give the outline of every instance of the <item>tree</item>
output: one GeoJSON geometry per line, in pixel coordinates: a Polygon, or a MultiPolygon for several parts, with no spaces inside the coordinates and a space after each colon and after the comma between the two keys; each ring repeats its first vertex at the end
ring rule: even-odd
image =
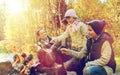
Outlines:
{"type": "Polygon", "coordinates": [[[0,12],[0,40],[3,40],[5,36],[4,35],[4,29],[6,17],[5,15],[7,15],[5,11],[6,4],[4,2],[2,5],[1,3],[0,12]]]}

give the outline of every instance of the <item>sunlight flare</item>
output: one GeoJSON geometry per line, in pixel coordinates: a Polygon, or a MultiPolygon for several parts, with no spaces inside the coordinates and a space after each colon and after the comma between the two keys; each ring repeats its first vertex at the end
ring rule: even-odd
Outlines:
{"type": "Polygon", "coordinates": [[[22,2],[19,0],[6,0],[6,3],[8,7],[8,12],[12,13],[10,14],[14,14],[21,13],[22,12],[24,8],[22,2]]]}

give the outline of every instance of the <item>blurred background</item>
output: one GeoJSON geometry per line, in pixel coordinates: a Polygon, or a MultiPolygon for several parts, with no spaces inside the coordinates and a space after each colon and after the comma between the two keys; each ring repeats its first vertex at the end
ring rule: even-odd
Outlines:
{"type": "Polygon", "coordinates": [[[85,23],[92,20],[97,19],[101,20],[105,20],[107,23],[106,27],[106,31],[112,35],[114,39],[114,43],[113,46],[117,62],[117,70],[120,70],[120,27],[120,0],[0,0],[0,52],[2,55],[11,53],[13,46],[17,46],[21,51],[21,52],[32,53],[34,54],[36,49],[34,45],[35,44],[37,40],[36,35],[36,31],[39,29],[45,29],[48,35],[53,37],[57,36],[61,34],[60,23],[61,21],[64,17],[64,15],[67,9],[73,8],[76,12],[78,16],[79,19],[85,23]]]}

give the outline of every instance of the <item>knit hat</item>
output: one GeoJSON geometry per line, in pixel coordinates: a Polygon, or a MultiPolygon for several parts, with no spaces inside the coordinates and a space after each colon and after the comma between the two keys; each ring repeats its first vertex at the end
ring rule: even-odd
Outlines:
{"type": "Polygon", "coordinates": [[[72,9],[70,9],[66,11],[65,16],[65,17],[69,16],[72,17],[77,18],[76,12],[72,9]]]}
{"type": "Polygon", "coordinates": [[[106,23],[105,22],[104,20],[95,20],[88,22],[88,25],[90,25],[97,35],[101,34],[103,30],[103,28],[104,28],[106,23]]]}

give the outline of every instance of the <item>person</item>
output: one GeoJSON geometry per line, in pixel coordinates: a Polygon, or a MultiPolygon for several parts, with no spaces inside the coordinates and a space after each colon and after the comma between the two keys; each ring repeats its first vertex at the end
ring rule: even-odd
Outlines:
{"type": "Polygon", "coordinates": [[[64,18],[61,23],[61,26],[60,27],[63,32],[65,32],[65,30],[66,30],[68,25],[69,25],[66,19],[64,18]]]}
{"type": "MultiPolygon", "coordinates": [[[[51,48],[54,52],[56,59],[57,57],[56,61],[57,63],[62,64],[64,63],[62,62],[64,62],[71,58],[70,56],[66,55],[61,53],[60,50],[62,48],[71,48],[71,43],[70,45],[71,41],[70,38],[70,37],[63,40],[60,42],[56,43],[51,46],[51,48]]],[[[61,22],[61,26],[60,26],[62,31],[65,32],[66,29],[69,24],[68,23],[66,19],[64,18],[61,22]]]]}
{"type": "Polygon", "coordinates": [[[86,63],[84,70],[84,75],[113,75],[113,71],[114,73],[116,68],[116,63],[114,55],[114,52],[112,46],[113,40],[112,36],[108,33],[104,31],[104,28],[106,24],[104,20],[95,20],[88,22],[88,26],[87,24],[88,30],[88,38],[87,42],[88,56],[88,61],[86,63]]]}
{"type": "Polygon", "coordinates": [[[87,31],[87,27],[83,22],[79,21],[75,11],[72,9],[70,9],[66,11],[65,16],[66,19],[69,25],[66,30],[63,34],[51,40],[52,43],[54,43],[62,41],[62,40],[67,38],[70,37],[71,39],[71,49],[65,48],[61,48],[61,52],[64,54],[69,55],[71,56],[72,55],[72,57],[71,59],[64,63],[65,69],[69,71],[76,71],[77,75],[82,75],[82,71],[81,70],[83,69],[84,65],[84,60],[83,62],[81,58],[84,58],[86,53],[86,39],[87,31]],[[81,55],[78,56],[78,55],[73,56],[72,54],[73,54],[77,52],[81,52],[81,55]],[[82,64],[81,66],[78,64],[82,64]],[[70,53],[71,53],[71,54],[67,54],[70,53]]]}
{"type": "Polygon", "coordinates": [[[36,34],[38,38],[38,43],[36,44],[40,46],[38,47],[43,47],[43,46],[47,48],[48,48],[52,45],[50,43],[51,37],[48,36],[44,29],[40,29],[42,30],[38,30],[36,34]]]}
{"type": "Polygon", "coordinates": [[[53,52],[51,52],[53,51],[48,48],[50,48],[52,44],[50,42],[51,38],[47,36],[47,34],[43,31],[45,30],[39,30],[38,32],[37,30],[37,35],[39,39],[38,46],[42,47],[38,49],[37,54],[38,62],[36,63],[37,65],[31,67],[30,71],[30,75],[34,75],[38,73],[47,73],[47,75],[52,75],[56,73],[58,74],[56,75],[64,75],[66,74],[61,74],[62,71],[64,71],[61,67],[61,65],[57,64],[54,59],[55,59],[54,56],[53,52]],[[57,69],[59,70],[56,70],[57,69]]]}
{"type": "MultiPolygon", "coordinates": [[[[49,37],[46,33],[44,29],[41,29],[36,32],[36,33],[38,40],[37,44],[34,45],[38,47],[37,52],[37,57],[38,59],[36,61],[35,65],[31,66],[30,71],[30,75],[34,75],[38,72],[41,73],[45,72],[41,69],[45,66],[41,66],[44,64],[40,64],[42,63],[38,60],[43,60],[41,58],[42,55],[40,54],[44,54],[42,53],[46,51],[42,51],[45,50],[47,47],[48,49],[51,45],[49,43],[51,39],[51,37],[49,37]],[[43,49],[43,48],[44,48],[45,49],[43,49]],[[41,49],[42,49],[42,50],[41,50],[41,49]]],[[[43,61],[45,59],[44,57],[43,61]]]]}

